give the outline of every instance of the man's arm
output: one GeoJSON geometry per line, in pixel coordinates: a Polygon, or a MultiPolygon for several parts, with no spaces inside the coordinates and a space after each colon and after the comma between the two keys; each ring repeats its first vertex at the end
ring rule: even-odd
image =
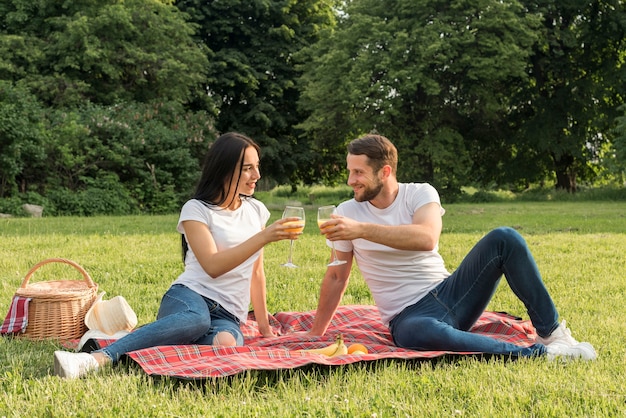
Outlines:
{"type": "Polygon", "coordinates": [[[358,222],[347,217],[336,217],[323,228],[330,230],[325,236],[332,241],[343,240],[353,240],[359,238],[401,250],[430,251],[436,247],[442,230],[441,207],[438,203],[432,202],[421,207],[414,213],[411,224],[401,225],[384,225],[358,222]]]}
{"type": "Polygon", "coordinates": [[[320,295],[313,325],[309,333],[314,336],[322,336],[326,331],[337,309],[348,284],[353,259],[351,251],[349,253],[337,251],[337,257],[342,260],[346,260],[345,264],[329,267],[327,269],[321,285],[320,295]]]}

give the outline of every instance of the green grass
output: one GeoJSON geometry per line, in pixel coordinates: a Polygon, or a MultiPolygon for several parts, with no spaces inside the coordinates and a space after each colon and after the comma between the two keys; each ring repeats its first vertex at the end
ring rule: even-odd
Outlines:
{"type": "MultiPolygon", "coordinates": [[[[622,416],[626,415],[626,326],[623,319],[626,314],[626,203],[604,202],[505,202],[497,203],[447,205],[440,251],[452,271],[471,247],[487,230],[500,225],[514,226],[525,235],[558,308],[578,339],[592,342],[600,357],[594,362],[551,363],[542,358],[508,361],[504,359],[450,358],[425,361],[379,361],[332,368],[311,367],[295,370],[245,373],[237,376],[194,383],[148,377],[134,365],[122,365],[73,382],[52,376],[52,352],[60,346],[53,342],[34,342],[18,339],[0,338],[0,416],[186,416],[223,416],[236,417],[297,416],[334,417],[463,416],[470,417],[622,416]]],[[[11,298],[30,267],[47,257],[71,258],[85,268],[109,297],[122,294],[136,311],[140,323],[153,321],[161,296],[181,270],[179,237],[175,230],[177,215],[168,216],[17,219],[0,219],[1,244],[0,249],[0,316],[6,313],[11,298]]],[[[314,310],[329,251],[315,225],[315,210],[310,206],[305,234],[295,245],[294,261],[301,266],[296,271],[279,267],[287,259],[288,242],[270,244],[265,251],[270,311],[314,310]]],[[[527,318],[523,308],[503,282],[488,309],[507,312],[527,318]]],[[[354,272],[343,304],[372,303],[371,296],[358,272],[354,272]]],[[[34,276],[33,281],[81,278],[70,266],[45,266],[34,276]]],[[[281,216],[278,208],[272,212],[272,220],[281,216]]]]}

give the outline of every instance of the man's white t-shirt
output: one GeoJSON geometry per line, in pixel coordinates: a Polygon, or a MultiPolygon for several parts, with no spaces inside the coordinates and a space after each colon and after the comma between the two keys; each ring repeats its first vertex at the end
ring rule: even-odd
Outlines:
{"type": "MultiPolygon", "coordinates": [[[[270,217],[270,213],[263,203],[253,198],[242,199],[242,205],[237,209],[233,211],[222,209],[216,206],[207,205],[200,201],[193,199],[186,202],[181,211],[177,227],[178,232],[185,233],[181,222],[189,220],[199,221],[207,225],[217,246],[217,250],[221,251],[235,246],[245,241],[263,229],[270,217]]],[[[227,273],[215,278],[209,276],[201,266],[190,247],[185,258],[185,270],[173,284],[182,284],[198,293],[219,303],[222,307],[245,323],[249,309],[250,299],[250,283],[254,264],[260,255],[260,250],[255,253],[241,264],[227,273]]]]}
{"type": "MultiPolygon", "coordinates": [[[[442,258],[438,252],[438,243],[433,251],[412,251],[400,250],[362,239],[349,241],[335,241],[336,250],[344,252],[353,252],[357,264],[372,294],[384,324],[388,325],[391,319],[407,307],[417,302],[438,284],[450,275],[446,269],[442,258]]],[[[367,202],[358,202],[353,199],[340,204],[337,209],[337,214],[362,222],[373,223],[384,225],[396,225],[411,224],[414,212],[423,205],[433,202],[440,204],[440,198],[435,188],[426,183],[400,183],[397,197],[391,205],[384,209],[379,209],[367,202]]],[[[441,216],[446,212],[441,207],[441,216]]]]}

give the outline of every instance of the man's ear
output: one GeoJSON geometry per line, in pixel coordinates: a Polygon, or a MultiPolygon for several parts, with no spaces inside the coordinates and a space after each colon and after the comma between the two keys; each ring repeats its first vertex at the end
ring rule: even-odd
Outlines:
{"type": "Polygon", "coordinates": [[[386,179],[387,178],[391,175],[392,171],[391,166],[389,165],[384,165],[381,169],[382,179],[386,179]]]}

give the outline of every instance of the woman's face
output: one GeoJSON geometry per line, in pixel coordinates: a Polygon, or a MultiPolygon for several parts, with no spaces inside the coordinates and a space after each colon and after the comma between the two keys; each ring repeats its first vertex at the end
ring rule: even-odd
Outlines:
{"type": "Polygon", "coordinates": [[[233,182],[231,190],[235,189],[238,196],[240,194],[250,196],[254,194],[256,183],[261,177],[260,172],[260,163],[259,156],[256,149],[250,146],[245,149],[244,154],[243,164],[241,168],[241,176],[236,175],[239,171],[239,166],[236,170],[232,182],[233,182]]]}

